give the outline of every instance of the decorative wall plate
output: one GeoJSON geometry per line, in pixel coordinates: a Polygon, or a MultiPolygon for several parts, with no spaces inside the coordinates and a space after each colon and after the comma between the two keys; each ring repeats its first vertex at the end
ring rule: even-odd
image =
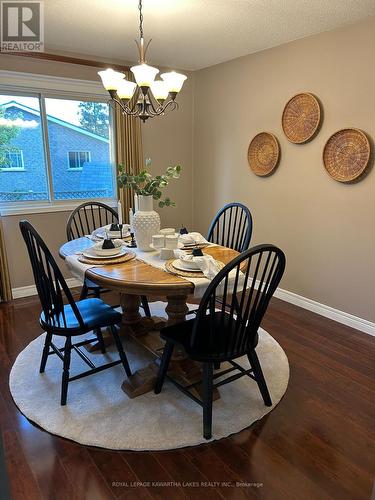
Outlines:
{"type": "Polygon", "coordinates": [[[250,167],[255,174],[259,176],[266,176],[272,173],[278,163],[280,155],[280,148],[276,137],[271,133],[265,132],[261,132],[254,137],[250,143],[248,150],[248,162],[250,167]]]}
{"type": "Polygon", "coordinates": [[[324,148],[323,155],[323,159],[324,165],[329,175],[334,179],[340,182],[350,182],[356,179],[363,174],[369,162],[371,153],[371,149],[369,141],[364,132],[358,129],[352,128],[348,128],[337,131],[329,138],[324,148]]]}
{"type": "Polygon", "coordinates": [[[317,131],[321,120],[321,114],[320,105],[315,96],[309,93],[299,93],[291,98],[287,103],[282,114],[282,127],[285,134],[289,141],[297,144],[301,144],[311,140],[317,131]]]}

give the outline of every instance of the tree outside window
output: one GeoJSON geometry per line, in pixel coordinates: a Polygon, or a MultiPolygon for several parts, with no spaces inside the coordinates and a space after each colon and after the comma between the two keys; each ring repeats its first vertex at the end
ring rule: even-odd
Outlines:
{"type": "Polygon", "coordinates": [[[0,168],[2,167],[4,168],[9,167],[10,160],[9,159],[9,154],[12,150],[11,141],[16,138],[19,132],[19,127],[12,125],[8,125],[5,117],[4,111],[0,106],[0,168]]]}
{"type": "Polygon", "coordinates": [[[109,117],[108,112],[108,106],[105,104],[94,102],[80,102],[79,107],[79,118],[81,126],[85,129],[93,133],[103,137],[108,138],[109,117]]]}

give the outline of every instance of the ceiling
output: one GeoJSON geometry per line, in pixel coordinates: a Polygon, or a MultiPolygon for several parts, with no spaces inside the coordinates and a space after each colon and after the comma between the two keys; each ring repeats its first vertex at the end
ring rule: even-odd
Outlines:
{"type": "MultiPolygon", "coordinates": [[[[153,38],[147,60],[151,64],[190,70],[199,69],[313,34],[333,29],[341,25],[351,23],[375,14],[375,0],[143,0],[145,38],[153,38]]],[[[60,51],[84,54],[98,58],[109,58],[122,61],[136,61],[137,50],[133,40],[138,37],[138,0],[45,0],[45,43],[48,51],[60,51]]]]}

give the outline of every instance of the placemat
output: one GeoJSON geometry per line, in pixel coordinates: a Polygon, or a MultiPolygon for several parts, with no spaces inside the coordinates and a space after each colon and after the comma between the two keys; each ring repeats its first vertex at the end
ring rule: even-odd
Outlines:
{"type": "MultiPolygon", "coordinates": [[[[190,278],[206,278],[203,272],[191,271],[192,272],[176,269],[173,265],[173,263],[175,259],[172,259],[165,262],[165,269],[169,272],[173,274],[181,277],[190,278]]],[[[221,269],[226,265],[220,261],[216,261],[221,271],[221,269]]]]}
{"type": "Polygon", "coordinates": [[[78,257],[78,261],[85,264],[92,264],[98,266],[118,264],[126,262],[131,260],[135,258],[136,254],[134,252],[130,251],[125,254],[120,256],[109,259],[91,259],[81,255],[78,257]]]}

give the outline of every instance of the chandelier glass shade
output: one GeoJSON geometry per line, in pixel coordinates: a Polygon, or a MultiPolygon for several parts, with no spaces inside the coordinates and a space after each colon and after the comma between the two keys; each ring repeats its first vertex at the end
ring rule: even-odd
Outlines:
{"type": "Polygon", "coordinates": [[[168,109],[174,109],[178,108],[176,98],[187,78],[185,75],[173,71],[161,74],[159,79],[155,79],[159,73],[159,69],[148,65],[145,58],[147,50],[151,40],[145,45],[143,30],[142,0],[139,3],[140,23],[139,27],[140,31],[140,40],[136,42],[139,52],[139,64],[132,67],[130,69],[134,76],[135,82],[127,80],[124,73],[119,72],[112,69],[98,72],[104,87],[109,93],[113,104],[119,106],[122,112],[127,115],[138,117],[144,122],[149,118],[162,115],[168,109]]]}

